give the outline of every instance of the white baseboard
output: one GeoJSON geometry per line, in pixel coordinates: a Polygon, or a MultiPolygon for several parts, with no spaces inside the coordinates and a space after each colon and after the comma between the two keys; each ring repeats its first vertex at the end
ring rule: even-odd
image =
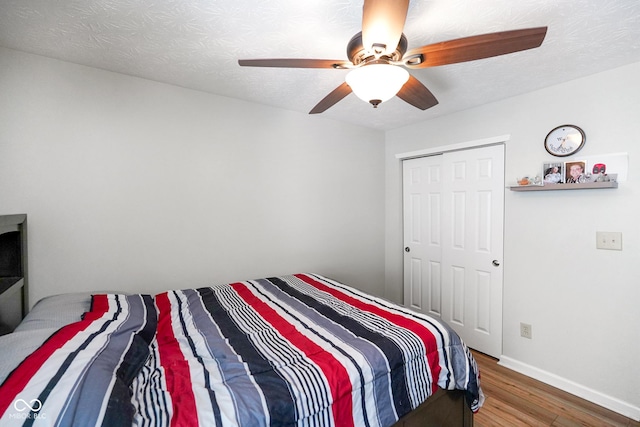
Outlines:
{"type": "Polygon", "coordinates": [[[613,411],[640,422],[640,408],[617,398],[607,395],[564,378],[511,358],[505,356],[501,356],[498,363],[500,365],[572,394],[613,411]]]}

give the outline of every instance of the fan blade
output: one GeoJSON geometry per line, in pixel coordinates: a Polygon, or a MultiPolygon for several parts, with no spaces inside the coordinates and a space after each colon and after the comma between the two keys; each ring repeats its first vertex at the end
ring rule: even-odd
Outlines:
{"type": "Polygon", "coordinates": [[[547,27],[532,28],[493,33],[457,39],[433,44],[410,50],[404,55],[403,60],[406,66],[410,68],[423,68],[457,63],[476,60],[491,57],[539,47],[544,39],[547,31],[547,27]]]}
{"type": "Polygon", "coordinates": [[[397,47],[401,37],[406,19],[409,4],[409,0],[365,0],[363,8],[362,34],[363,46],[366,51],[373,53],[391,55],[397,47]]]}
{"type": "Polygon", "coordinates": [[[438,101],[428,88],[425,87],[419,80],[412,76],[410,76],[408,81],[403,86],[398,93],[397,96],[406,102],[422,110],[425,110],[438,104],[438,101]]]}
{"type": "Polygon", "coordinates": [[[344,82],[335,89],[319,102],[308,114],[316,114],[321,113],[325,111],[334,105],[352,92],[351,87],[345,82],[344,82]]]}
{"type": "Polygon", "coordinates": [[[332,68],[336,69],[349,68],[354,67],[350,62],[342,60],[303,59],[272,58],[270,59],[260,59],[238,60],[239,66],[266,67],[300,68],[332,68]]]}

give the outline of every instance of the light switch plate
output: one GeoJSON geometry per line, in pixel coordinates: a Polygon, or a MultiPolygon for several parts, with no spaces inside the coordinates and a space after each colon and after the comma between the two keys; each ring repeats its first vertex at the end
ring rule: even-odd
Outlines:
{"type": "Polygon", "coordinates": [[[622,250],[622,232],[596,232],[596,249],[615,250],[622,250]]]}

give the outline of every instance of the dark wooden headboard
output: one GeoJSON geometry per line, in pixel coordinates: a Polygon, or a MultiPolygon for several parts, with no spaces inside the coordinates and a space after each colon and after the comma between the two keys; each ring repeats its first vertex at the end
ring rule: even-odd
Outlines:
{"type": "Polygon", "coordinates": [[[27,313],[29,308],[28,295],[27,258],[27,214],[22,214],[0,216],[0,335],[12,331],[27,313]]]}

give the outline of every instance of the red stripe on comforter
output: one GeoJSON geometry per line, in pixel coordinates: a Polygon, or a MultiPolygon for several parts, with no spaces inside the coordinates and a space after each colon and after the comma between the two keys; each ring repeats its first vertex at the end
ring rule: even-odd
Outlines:
{"type": "Polygon", "coordinates": [[[171,304],[167,293],[163,293],[156,296],[156,304],[159,311],[157,340],[161,366],[163,367],[167,387],[171,397],[173,413],[171,420],[171,426],[198,426],[197,408],[191,382],[191,378],[189,365],[182,352],[173,331],[171,312],[171,304]]]}
{"type": "Polygon", "coordinates": [[[333,399],[332,409],[335,426],[353,427],[353,412],[351,396],[352,391],[351,382],[344,366],[330,353],[326,351],[297,330],[285,319],[269,306],[258,298],[242,283],[235,283],[231,285],[238,295],[254,309],[293,345],[299,349],[322,370],[330,387],[333,399]]]}
{"type": "Polygon", "coordinates": [[[28,356],[22,364],[22,368],[12,372],[5,381],[2,386],[0,396],[0,414],[3,414],[6,410],[15,400],[18,394],[25,388],[29,381],[53,353],[73,338],[80,332],[86,329],[95,321],[101,318],[109,310],[109,304],[107,295],[94,295],[92,304],[91,311],[85,313],[81,321],[65,326],[52,335],[39,349],[28,356]]]}
{"type": "Polygon", "coordinates": [[[434,380],[432,384],[432,393],[436,392],[438,388],[437,380],[440,374],[441,368],[439,363],[438,344],[432,332],[417,322],[406,317],[385,310],[375,305],[364,302],[334,288],[330,287],[307,275],[303,274],[293,275],[302,280],[308,284],[337,298],[363,311],[369,312],[383,318],[416,334],[422,341],[426,349],[430,367],[434,380]]]}

